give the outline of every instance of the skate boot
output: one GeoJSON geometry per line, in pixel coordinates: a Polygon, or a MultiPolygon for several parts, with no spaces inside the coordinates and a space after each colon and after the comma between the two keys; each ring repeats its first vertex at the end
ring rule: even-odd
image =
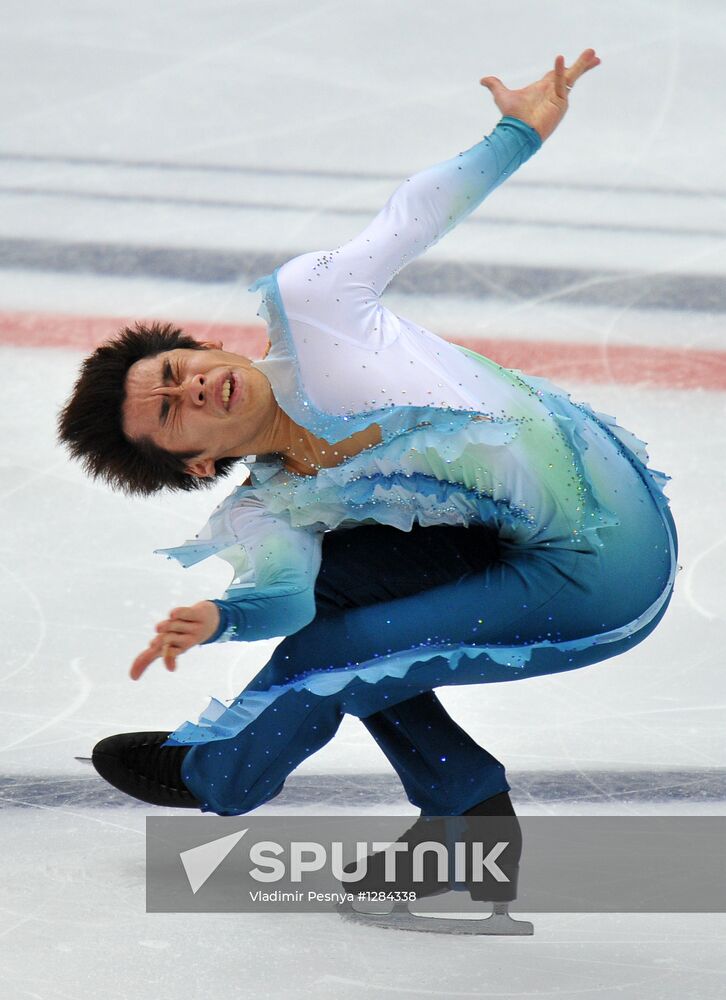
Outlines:
{"type": "MultiPolygon", "coordinates": [[[[395,880],[386,877],[386,859],[393,853],[391,848],[369,856],[364,877],[342,882],[345,891],[379,893],[387,891],[414,892],[418,898],[447,891],[451,888],[468,889],[474,900],[510,901],[516,897],[516,886],[522,843],[520,827],[507,792],[503,792],[481,802],[460,816],[442,817],[421,817],[394,842],[407,845],[408,850],[390,857],[389,865],[392,870],[395,857],[395,880]],[[424,853],[423,881],[413,881],[413,851],[417,845],[429,842],[449,848],[451,840],[461,833],[465,842],[469,859],[464,882],[458,883],[439,877],[437,857],[433,851],[424,853]],[[478,876],[472,871],[471,848],[477,843],[476,857],[485,858],[498,842],[507,842],[507,847],[497,855],[496,864],[508,881],[498,882],[481,863],[478,876]]],[[[351,875],[356,871],[356,862],[344,866],[344,872],[351,875]]]]}
{"type": "Polygon", "coordinates": [[[165,747],[161,745],[169,738],[170,732],[139,732],[114,735],[101,740],[94,748],[92,754],[92,763],[99,775],[112,785],[126,794],[151,804],[181,808],[200,808],[201,804],[185,785],[181,775],[182,763],[190,747],[165,747]]]}
{"type": "Polygon", "coordinates": [[[516,899],[519,865],[522,849],[521,828],[507,791],[502,792],[480,803],[463,814],[469,818],[465,834],[468,862],[466,880],[466,886],[473,900],[510,902],[516,899]],[[502,872],[507,881],[499,881],[482,862],[494,850],[492,869],[502,872]],[[499,843],[507,845],[498,852],[496,848],[499,843]],[[478,866],[474,858],[473,851],[481,862],[478,866]]]}
{"type": "MultiPolygon", "coordinates": [[[[396,856],[396,880],[385,880],[385,851],[369,856],[367,874],[359,881],[343,881],[343,888],[355,896],[360,891],[372,893],[370,902],[344,902],[338,910],[345,919],[391,929],[471,935],[532,935],[532,922],[513,919],[509,914],[509,903],[516,899],[522,840],[521,829],[507,792],[503,792],[481,802],[459,817],[421,818],[395,843],[407,842],[410,851],[396,856]],[[412,875],[412,848],[427,841],[447,846],[449,863],[446,882],[440,878],[437,854],[428,851],[424,856],[424,881],[414,882],[412,875]],[[463,907],[464,917],[448,916],[451,902],[438,914],[437,907],[443,906],[434,897],[451,889],[468,892],[472,902],[463,907]],[[457,842],[465,845],[464,864],[451,864],[452,848],[457,842]],[[416,894],[415,901],[387,900],[384,895],[409,890],[416,894]],[[481,909],[476,903],[490,903],[493,909],[481,909]]],[[[353,873],[355,864],[348,864],[343,871],[353,873]]]]}
{"type": "MultiPolygon", "coordinates": [[[[414,879],[413,861],[414,849],[417,845],[427,843],[446,845],[447,841],[446,821],[449,817],[433,818],[422,816],[396,840],[394,844],[405,844],[408,850],[399,853],[391,848],[368,856],[363,878],[346,880],[341,883],[346,892],[376,895],[414,894],[413,898],[418,899],[445,892],[449,890],[448,871],[445,875],[439,872],[438,859],[434,851],[426,851],[423,856],[422,871],[423,879],[414,879]],[[391,870],[387,879],[386,860],[391,870]],[[395,878],[390,875],[395,872],[395,878]]],[[[373,906],[372,913],[393,909],[393,902],[382,902],[380,907],[373,906]]],[[[344,866],[343,872],[352,876],[356,871],[358,865],[354,862],[344,866]]]]}
{"type": "Polygon", "coordinates": [[[491,902],[493,909],[491,916],[483,921],[478,933],[526,935],[533,933],[533,925],[527,921],[515,920],[509,914],[509,904],[517,898],[519,867],[522,850],[522,837],[520,825],[507,792],[502,792],[480,803],[464,814],[468,821],[464,835],[467,861],[465,886],[474,902],[491,902]]]}

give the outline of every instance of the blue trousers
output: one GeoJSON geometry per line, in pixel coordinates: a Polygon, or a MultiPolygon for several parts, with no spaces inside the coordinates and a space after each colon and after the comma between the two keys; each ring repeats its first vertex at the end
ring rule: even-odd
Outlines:
{"type": "MultiPolygon", "coordinates": [[[[606,543],[600,553],[543,548],[521,549],[503,542],[487,527],[434,526],[406,532],[380,524],[326,533],[316,592],[318,612],[311,624],[280,642],[268,663],[239,696],[288,683],[299,676],[369,660],[396,649],[411,649],[431,635],[455,645],[481,641],[507,646],[553,638],[565,641],[590,636],[635,620],[664,590],[671,568],[668,528],[677,547],[677,537],[670,510],[659,511],[644,492],[622,506],[621,525],[605,530],[606,543]]],[[[508,788],[504,766],[478,744],[448,715],[433,691],[439,686],[507,681],[574,669],[619,655],[643,640],[658,625],[671,596],[653,619],[627,638],[569,652],[543,648],[519,671],[486,657],[474,657],[452,670],[444,656],[432,657],[400,675],[369,682],[362,677],[327,695],[290,687],[235,737],[192,747],[185,759],[182,777],[207,810],[231,816],[248,812],[279,794],[290,771],[332,738],[346,712],[361,718],[399,776],[409,799],[426,815],[455,815],[508,788]]]]}

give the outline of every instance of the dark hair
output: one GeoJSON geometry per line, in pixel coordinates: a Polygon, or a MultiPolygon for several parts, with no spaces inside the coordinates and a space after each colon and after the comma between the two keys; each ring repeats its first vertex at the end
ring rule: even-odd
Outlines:
{"type": "MultiPolygon", "coordinates": [[[[113,487],[130,494],[150,495],[164,488],[188,491],[213,484],[215,479],[195,477],[185,471],[185,461],[196,456],[196,452],[171,452],[157,446],[148,438],[129,439],[124,433],[122,423],[122,408],[125,398],[125,380],[130,367],[140,359],[176,349],[205,350],[204,346],[169,323],[154,323],[123,328],[114,338],[99,346],[83,363],[71,396],[58,417],[58,439],[67,446],[72,456],[82,462],[85,469],[93,478],[101,478],[113,487]]],[[[215,476],[226,476],[238,459],[225,457],[215,462],[215,476]]]]}

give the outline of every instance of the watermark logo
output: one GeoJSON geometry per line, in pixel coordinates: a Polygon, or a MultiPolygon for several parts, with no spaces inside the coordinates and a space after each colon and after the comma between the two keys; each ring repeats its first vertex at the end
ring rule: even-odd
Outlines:
{"type": "MultiPolygon", "coordinates": [[[[415,884],[427,881],[426,863],[432,854],[436,860],[436,878],[445,885],[449,879],[452,861],[451,850],[453,846],[453,878],[460,883],[467,878],[481,883],[489,873],[497,882],[508,882],[509,878],[496,862],[509,842],[497,842],[484,857],[484,845],[478,841],[470,845],[460,840],[449,845],[433,841],[423,841],[414,845],[404,842],[356,842],[356,860],[346,868],[345,851],[348,845],[341,840],[332,840],[330,844],[312,841],[291,841],[286,847],[274,840],[254,841],[250,848],[249,859],[253,866],[248,872],[256,882],[269,883],[283,880],[301,884],[309,873],[327,870],[339,881],[354,884],[368,877],[370,859],[377,854],[383,856],[383,879],[393,887],[401,876],[408,877],[415,884]]],[[[194,895],[204,885],[247,832],[246,829],[218,838],[181,852],[179,856],[194,895]]]]}
{"type": "Polygon", "coordinates": [[[188,879],[192,893],[196,894],[199,890],[208,880],[246,833],[247,828],[240,831],[218,838],[195,847],[181,852],[179,856],[188,879]]]}

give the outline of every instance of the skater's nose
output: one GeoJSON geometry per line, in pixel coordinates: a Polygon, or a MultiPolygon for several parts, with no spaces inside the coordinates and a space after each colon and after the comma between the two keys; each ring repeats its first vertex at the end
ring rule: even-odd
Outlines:
{"type": "Polygon", "coordinates": [[[203,374],[198,373],[186,377],[180,384],[165,386],[163,388],[164,395],[174,398],[181,402],[187,402],[196,407],[203,406],[206,400],[208,391],[207,380],[203,374]]]}
{"type": "Polygon", "coordinates": [[[182,383],[182,388],[188,401],[195,406],[200,406],[204,405],[207,394],[207,381],[205,375],[198,373],[191,376],[182,383]]]}

